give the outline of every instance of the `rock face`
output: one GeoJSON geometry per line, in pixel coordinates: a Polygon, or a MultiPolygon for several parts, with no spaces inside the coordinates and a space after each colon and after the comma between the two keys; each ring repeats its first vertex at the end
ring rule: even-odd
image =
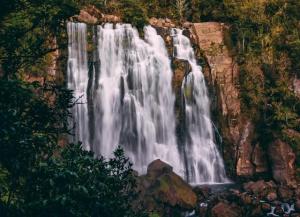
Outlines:
{"type": "Polygon", "coordinates": [[[150,17],[149,23],[150,25],[161,28],[161,27],[164,28],[174,28],[176,27],[175,23],[173,23],[170,19],[166,18],[166,19],[159,18],[159,19],[152,17],[151,19],[150,17]]]}
{"type": "Polygon", "coordinates": [[[191,186],[184,181],[181,177],[174,173],[172,167],[165,163],[160,160],[154,160],[148,167],[146,175],[139,177],[138,184],[138,188],[140,191],[140,199],[144,207],[146,207],[148,211],[157,211],[163,214],[167,210],[161,209],[163,203],[165,208],[168,207],[172,208],[176,207],[183,210],[187,210],[195,208],[197,200],[197,196],[193,191],[191,186]]]}
{"type": "Polygon", "coordinates": [[[253,150],[251,142],[252,142],[252,139],[251,134],[252,136],[254,130],[254,126],[250,123],[252,122],[247,122],[241,136],[241,139],[238,152],[238,159],[237,163],[236,170],[238,176],[251,176],[254,174],[255,170],[254,166],[251,161],[252,159],[251,157],[253,150]]]}
{"type": "Polygon", "coordinates": [[[121,22],[121,18],[117,16],[113,15],[105,14],[101,13],[96,7],[92,6],[87,6],[89,7],[86,7],[81,10],[80,9],[80,14],[73,17],[72,18],[73,21],[83,22],[89,24],[93,25],[97,24],[106,23],[116,23],[121,22]]]}
{"type": "Polygon", "coordinates": [[[215,103],[218,108],[214,108],[220,115],[218,119],[223,138],[231,145],[229,149],[225,147],[225,162],[234,161],[237,157],[238,144],[240,139],[241,121],[241,107],[239,97],[238,85],[239,75],[239,71],[237,65],[234,61],[225,45],[224,38],[224,30],[225,26],[223,24],[214,22],[209,22],[205,23],[194,23],[190,30],[193,34],[197,44],[204,53],[206,59],[210,69],[205,74],[209,84],[216,90],[216,96],[215,103]],[[226,159],[226,154],[229,158],[226,159]]]}
{"type": "Polygon", "coordinates": [[[213,110],[216,111],[216,121],[219,129],[225,142],[224,153],[225,162],[235,166],[235,173],[239,176],[244,176],[248,177],[252,176],[256,173],[266,172],[268,168],[261,148],[260,148],[259,144],[253,144],[254,136],[254,127],[250,120],[244,117],[241,112],[241,105],[239,95],[239,70],[237,64],[232,56],[231,56],[229,48],[225,45],[225,32],[227,31],[227,27],[223,24],[214,22],[208,22],[204,23],[194,23],[189,27],[191,34],[190,38],[199,46],[206,60],[209,69],[204,71],[209,85],[215,92],[216,97],[212,99],[213,110]]]}
{"type": "Polygon", "coordinates": [[[276,181],[282,184],[290,186],[296,186],[295,175],[295,160],[296,158],[294,153],[290,146],[286,143],[280,140],[276,140],[273,144],[269,145],[269,147],[268,151],[271,161],[271,165],[272,169],[273,177],[276,181]]]}

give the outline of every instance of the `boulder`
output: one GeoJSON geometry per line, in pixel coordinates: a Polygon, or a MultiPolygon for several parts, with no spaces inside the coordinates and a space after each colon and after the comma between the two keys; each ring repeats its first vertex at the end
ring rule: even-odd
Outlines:
{"type": "Polygon", "coordinates": [[[160,210],[160,213],[166,212],[167,209],[162,209],[162,207],[166,208],[167,207],[171,208],[176,207],[183,210],[195,209],[197,201],[197,197],[192,188],[189,184],[184,181],[181,177],[174,173],[172,167],[166,163],[158,159],[149,164],[147,171],[147,174],[138,178],[138,189],[140,198],[139,199],[142,203],[145,208],[149,211],[155,211],[160,210]]]}
{"type": "Polygon", "coordinates": [[[218,204],[213,207],[211,211],[212,213],[212,217],[240,217],[242,216],[242,212],[241,208],[235,205],[231,205],[224,202],[219,202],[218,204]]]}
{"type": "Polygon", "coordinates": [[[274,143],[269,145],[268,150],[271,161],[271,165],[272,169],[273,177],[276,181],[284,185],[286,185],[294,187],[296,186],[295,173],[295,161],[296,157],[293,151],[290,146],[286,143],[280,140],[276,140],[274,143]]]}
{"type": "Polygon", "coordinates": [[[156,160],[150,163],[147,169],[147,176],[150,177],[152,178],[150,179],[154,179],[164,174],[167,174],[172,172],[173,170],[173,168],[169,165],[159,159],[156,160]]]}
{"type": "Polygon", "coordinates": [[[154,185],[152,186],[151,193],[155,199],[163,203],[168,204],[174,207],[176,206],[180,207],[184,209],[192,209],[196,207],[197,198],[191,187],[185,182],[184,182],[182,178],[174,173],[168,173],[170,174],[165,174],[159,177],[156,181],[154,185]]]}
{"type": "Polygon", "coordinates": [[[277,193],[273,191],[273,192],[268,193],[266,197],[266,199],[270,202],[275,201],[277,198],[277,193]]]}

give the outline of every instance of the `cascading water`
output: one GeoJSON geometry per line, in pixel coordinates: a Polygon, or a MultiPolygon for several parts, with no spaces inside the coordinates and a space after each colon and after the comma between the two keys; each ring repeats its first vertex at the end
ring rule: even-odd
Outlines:
{"type": "MultiPolygon", "coordinates": [[[[85,83],[79,92],[88,89],[89,111],[89,116],[84,112],[83,116],[89,117],[89,133],[85,132],[88,137],[91,150],[108,158],[119,144],[123,147],[133,163],[135,169],[142,173],[146,172],[147,164],[156,159],[161,159],[171,164],[176,172],[183,175],[184,169],[177,147],[175,132],[174,97],[171,84],[172,72],[167,52],[163,40],[152,27],[146,27],[144,32],[145,40],[140,39],[137,31],[128,24],[117,24],[114,29],[113,24],[107,24],[103,27],[98,25],[96,35],[97,51],[95,55],[95,67],[87,82],[88,71],[73,71],[69,67],[70,73],[83,73],[83,79],[79,83],[85,83]],[[89,83],[89,87],[84,86],[89,83]]],[[[80,126],[85,120],[75,113],[75,119],[80,126]]],[[[68,87],[76,87],[76,81],[71,76],[69,82],[73,84],[68,87]]],[[[86,52],[85,50],[70,51],[70,60],[74,53],[86,52]]],[[[69,32],[71,41],[76,37],[77,33],[69,32]]],[[[71,50],[75,48],[70,45],[71,50]]]]}
{"type": "Polygon", "coordinates": [[[213,141],[213,133],[209,115],[209,102],[202,73],[193,56],[189,42],[187,44],[179,30],[174,31],[174,40],[178,58],[187,59],[194,68],[184,81],[183,88],[185,90],[186,110],[189,135],[190,140],[184,145],[183,153],[179,152],[176,137],[174,104],[175,98],[171,84],[173,74],[169,57],[163,40],[157,33],[155,29],[149,26],[144,28],[144,41],[140,38],[138,32],[130,24],[124,24],[97,26],[94,32],[94,43],[96,48],[93,55],[92,67],[88,67],[87,42],[86,24],[74,23],[68,23],[69,48],[68,73],[68,88],[75,90],[75,97],[79,98],[79,103],[72,110],[76,127],[74,141],[83,141],[87,148],[99,155],[110,157],[117,146],[121,145],[133,163],[135,169],[145,174],[148,163],[159,158],[173,166],[174,171],[193,183],[222,182],[226,181],[222,160],[213,141]],[[188,163],[184,163],[183,155],[188,156],[188,163]],[[190,89],[191,97],[186,93],[190,89]]]}
{"type": "Polygon", "coordinates": [[[128,24],[117,24],[115,28],[111,24],[107,24],[103,27],[98,25],[97,34],[97,42],[99,67],[95,70],[93,94],[93,109],[94,133],[93,144],[97,144],[98,148],[94,148],[97,154],[102,154],[109,157],[118,144],[122,146],[132,161],[135,168],[141,172],[145,172],[148,164],[152,161],[159,158],[173,165],[177,172],[182,173],[183,171],[176,143],[175,130],[175,118],[173,110],[174,98],[171,85],[172,73],[170,64],[163,40],[152,27],[146,27],[144,32],[145,36],[145,41],[139,38],[138,32],[128,24]]]}
{"type": "MultiPolygon", "coordinates": [[[[86,149],[89,149],[89,135],[88,118],[87,97],[88,73],[87,45],[87,41],[86,34],[87,29],[86,24],[80,23],[68,23],[67,26],[69,42],[68,45],[68,85],[67,83],[69,89],[74,90],[74,96],[77,101],[77,105],[72,108],[73,119],[76,123],[73,141],[80,141],[84,144],[86,149]]],[[[74,125],[73,120],[72,125],[74,125]]]]}
{"type": "Polygon", "coordinates": [[[188,61],[192,70],[185,78],[182,84],[182,91],[184,98],[187,131],[186,140],[184,147],[187,160],[185,165],[188,181],[192,183],[221,183],[228,182],[225,171],[223,161],[217,149],[214,138],[214,134],[212,122],[210,118],[210,104],[204,77],[200,66],[197,64],[194,52],[189,39],[183,35],[183,31],[179,29],[171,29],[171,36],[173,37],[174,53],[174,57],[188,61]]]}

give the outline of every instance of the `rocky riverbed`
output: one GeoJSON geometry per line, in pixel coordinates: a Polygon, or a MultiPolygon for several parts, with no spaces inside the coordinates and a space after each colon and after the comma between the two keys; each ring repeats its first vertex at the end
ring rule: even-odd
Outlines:
{"type": "Polygon", "coordinates": [[[260,180],[243,183],[235,183],[220,185],[210,185],[192,186],[187,183],[180,177],[174,173],[171,166],[157,159],[149,165],[147,174],[139,177],[138,182],[139,196],[140,206],[152,213],[156,213],[160,216],[208,217],[262,217],[266,216],[283,217],[300,217],[300,188],[292,188],[285,186],[276,184],[273,180],[260,180]]]}

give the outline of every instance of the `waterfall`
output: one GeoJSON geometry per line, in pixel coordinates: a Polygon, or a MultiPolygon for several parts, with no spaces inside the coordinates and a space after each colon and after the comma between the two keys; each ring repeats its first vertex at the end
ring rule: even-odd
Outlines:
{"type": "Polygon", "coordinates": [[[228,181],[226,177],[223,161],[216,147],[212,122],[210,116],[210,104],[204,77],[200,67],[197,63],[194,52],[189,39],[183,35],[183,31],[179,29],[171,29],[171,36],[173,37],[174,53],[174,57],[188,61],[191,67],[191,71],[185,78],[182,84],[182,92],[184,97],[187,132],[186,141],[184,147],[187,160],[185,165],[188,181],[192,183],[223,183],[228,181]]]}
{"type": "Polygon", "coordinates": [[[85,24],[77,23],[68,23],[69,50],[68,69],[68,87],[74,90],[79,103],[72,110],[75,129],[73,141],[82,141],[86,149],[91,150],[97,155],[102,155],[109,158],[118,145],[122,146],[127,156],[131,159],[134,169],[141,173],[145,173],[149,163],[159,158],[173,166],[174,171],[192,183],[224,182],[225,178],[223,163],[214,143],[212,127],[209,115],[209,102],[202,73],[193,56],[186,58],[183,53],[192,47],[188,44],[181,43],[183,36],[176,29],[174,39],[177,54],[177,58],[187,59],[192,66],[192,72],[188,75],[183,84],[183,90],[191,89],[192,99],[185,93],[187,121],[190,140],[184,144],[184,149],[178,147],[175,130],[176,120],[174,108],[175,97],[171,86],[173,74],[171,67],[171,62],[163,38],[157,34],[155,29],[149,26],[144,28],[144,39],[140,38],[137,30],[129,24],[107,24],[95,27],[93,33],[93,44],[95,48],[92,54],[90,52],[90,64],[88,64],[87,43],[87,28],[85,24]],[[184,163],[184,155],[188,157],[188,163],[184,163]]]}
{"type": "Polygon", "coordinates": [[[67,28],[69,41],[68,42],[68,66],[67,74],[68,80],[67,87],[74,91],[74,96],[76,100],[77,106],[72,107],[73,120],[70,121],[72,125],[76,125],[74,133],[75,137],[71,138],[73,142],[80,141],[84,144],[86,149],[89,149],[89,134],[88,119],[87,96],[88,74],[87,44],[86,32],[87,30],[86,25],[82,23],[68,23],[67,28]]]}

